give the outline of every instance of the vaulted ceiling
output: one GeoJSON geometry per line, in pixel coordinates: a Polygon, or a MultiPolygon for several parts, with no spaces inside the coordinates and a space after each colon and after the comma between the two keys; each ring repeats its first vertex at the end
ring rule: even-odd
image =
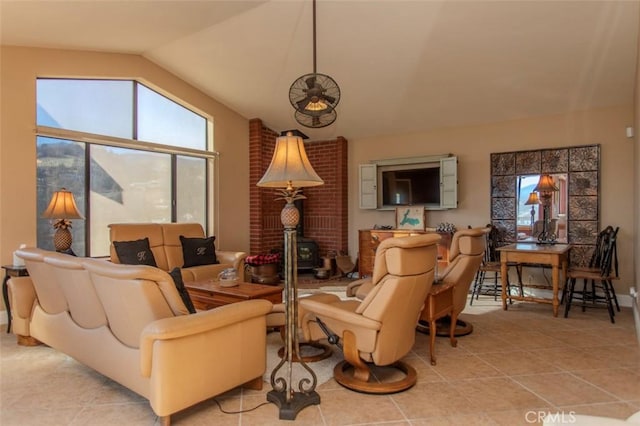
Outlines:
{"type": "Polygon", "coordinates": [[[317,71],[332,76],[341,87],[342,98],[337,108],[337,122],[323,129],[307,129],[296,123],[288,96],[289,87],[298,77],[313,71],[312,0],[216,1],[20,1],[0,0],[1,44],[139,54],[165,68],[247,118],[260,118],[274,130],[299,128],[313,139],[344,136],[350,139],[372,136],[418,132],[441,127],[470,125],[633,103],[640,9],[638,1],[481,1],[425,0],[317,1],[317,71]]]}

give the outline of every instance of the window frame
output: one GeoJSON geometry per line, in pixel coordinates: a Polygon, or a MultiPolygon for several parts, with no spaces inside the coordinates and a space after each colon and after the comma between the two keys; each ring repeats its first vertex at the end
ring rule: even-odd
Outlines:
{"type": "MultiPolygon", "coordinates": [[[[137,84],[142,86],[204,118],[206,125],[206,150],[200,150],[196,149],[137,140],[73,130],[36,124],[35,129],[34,144],[38,143],[38,137],[45,137],[71,141],[85,144],[85,161],[87,165],[90,157],[91,145],[99,145],[148,152],[170,154],[171,170],[171,176],[170,191],[172,199],[171,208],[171,222],[175,222],[177,218],[177,157],[181,156],[205,159],[205,232],[215,231],[214,209],[217,199],[217,161],[219,157],[219,153],[213,149],[213,137],[214,123],[212,117],[185,103],[149,84],[135,79],[73,78],[39,77],[36,79],[77,80],[124,80],[133,82],[133,138],[137,138],[137,84]]],[[[83,224],[85,232],[85,256],[91,256],[90,209],[90,167],[85,167],[84,203],[83,208],[86,219],[83,224]]]]}

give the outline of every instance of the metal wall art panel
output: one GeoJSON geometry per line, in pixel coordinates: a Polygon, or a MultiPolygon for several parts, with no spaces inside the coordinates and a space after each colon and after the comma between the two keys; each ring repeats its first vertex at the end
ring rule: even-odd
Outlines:
{"type": "Polygon", "coordinates": [[[503,232],[504,244],[516,242],[518,233],[516,220],[517,214],[517,181],[519,175],[544,174],[567,174],[567,200],[568,210],[566,220],[567,242],[574,246],[571,252],[571,265],[587,265],[600,227],[599,218],[599,205],[600,145],[586,145],[573,147],[494,153],[490,154],[491,168],[491,212],[492,224],[503,232]]]}

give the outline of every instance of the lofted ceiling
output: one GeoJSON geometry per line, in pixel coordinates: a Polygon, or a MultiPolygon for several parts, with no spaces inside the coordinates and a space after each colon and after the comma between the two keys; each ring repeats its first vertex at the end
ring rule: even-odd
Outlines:
{"type": "Polygon", "coordinates": [[[289,86],[301,75],[313,72],[312,0],[230,1],[124,1],[115,0],[41,1],[0,0],[1,44],[139,54],[165,68],[247,118],[260,118],[273,130],[298,128],[314,139],[342,136],[352,139],[373,136],[419,132],[442,127],[470,125],[633,103],[640,9],[638,1],[565,1],[345,0],[341,1],[317,0],[317,71],[334,77],[342,91],[336,123],[321,129],[308,129],[296,123],[288,96],[289,86]]]}

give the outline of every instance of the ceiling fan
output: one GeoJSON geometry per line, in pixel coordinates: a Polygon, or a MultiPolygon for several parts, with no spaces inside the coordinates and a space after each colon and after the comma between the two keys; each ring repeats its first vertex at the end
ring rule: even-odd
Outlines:
{"type": "Polygon", "coordinates": [[[294,81],[289,90],[289,98],[292,105],[296,110],[295,117],[298,122],[304,126],[312,128],[318,128],[327,126],[331,124],[336,120],[337,116],[335,109],[340,99],[340,88],[333,78],[327,75],[316,72],[316,0],[313,0],[313,73],[303,75],[294,81]]]}

